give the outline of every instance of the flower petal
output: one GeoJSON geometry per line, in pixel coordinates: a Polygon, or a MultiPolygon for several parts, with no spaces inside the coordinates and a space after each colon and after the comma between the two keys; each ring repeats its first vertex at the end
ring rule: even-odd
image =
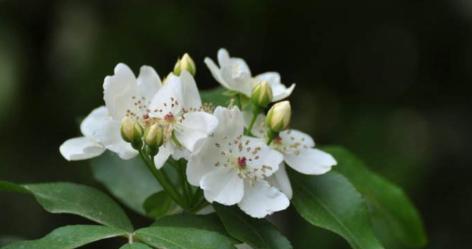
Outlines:
{"type": "Polygon", "coordinates": [[[297,130],[291,129],[292,130],[288,130],[280,132],[279,135],[281,139],[281,142],[288,150],[295,148],[295,145],[304,147],[314,147],[315,143],[313,139],[310,135],[307,134],[297,130]]]}
{"type": "Polygon", "coordinates": [[[279,170],[272,175],[268,180],[270,184],[278,189],[282,192],[290,199],[292,198],[293,193],[291,185],[290,180],[286,171],[285,165],[283,163],[279,166],[279,170]]]}
{"type": "Polygon", "coordinates": [[[59,148],[60,152],[65,159],[69,161],[82,160],[89,159],[100,155],[106,150],[103,146],[90,138],[84,137],[76,137],[78,138],[73,138],[66,141],[59,148]]]}
{"type": "Polygon", "coordinates": [[[132,147],[130,143],[128,143],[121,139],[121,140],[112,144],[106,145],[106,148],[111,151],[117,154],[121,159],[126,160],[132,159],[138,155],[138,152],[132,147]]]}
{"type": "Polygon", "coordinates": [[[175,135],[178,141],[186,148],[190,151],[194,151],[195,146],[198,141],[205,138],[214,131],[218,124],[218,120],[214,115],[203,112],[191,112],[184,115],[184,119],[180,125],[175,127],[175,135]]]}
{"type": "Polygon", "coordinates": [[[236,106],[231,109],[219,106],[214,110],[214,115],[218,120],[218,125],[214,132],[214,137],[222,139],[226,137],[230,138],[234,138],[243,134],[244,130],[244,120],[241,112],[236,106]]]}
{"type": "Polygon", "coordinates": [[[271,187],[268,182],[263,180],[259,180],[252,184],[246,183],[245,188],[245,193],[243,198],[238,205],[243,211],[252,217],[257,218],[262,218],[275,212],[280,211],[286,209],[289,205],[289,199],[284,194],[274,187],[271,187]]]}
{"type": "Polygon", "coordinates": [[[81,131],[83,135],[87,137],[92,138],[98,142],[105,145],[111,144],[117,142],[117,138],[119,134],[119,122],[115,120],[109,115],[108,110],[104,105],[93,110],[83,121],[80,126],[81,131]]]}
{"type": "Polygon", "coordinates": [[[229,88],[225,81],[222,78],[220,69],[215,63],[213,60],[207,57],[207,58],[204,59],[204,63],[206,64],[215,80],[225,87],[225,88],[229,88]]]}
{"type": "Polygon", "coordinates": [[[172,145],[170,145],[167,143],[160,147],[158,153],[154,158],[154,162],[157,169],[159,169],[163,167],[168,159],[172,154],[173,152],[172,145]]]}
{"type": "Polygon", "coordinates": [[[170,113],[174,114],[178,114],[184,108],[183,103],[184,105],[183,97],[184,87],[180,78],[174,74],[170,74],[166,79],[165,83],[154,96],[150,103],[149,108],[151,110],[150,117],[157,117],[161,118],[170,113]]]}
{"type": "Polygon", "coordinates": [[[337,164],[336,160],[329,154],[320,150],[312,148],[308,148],[300,150],[297,154],[285,154],[285,160],[288,165],[297,171],[304,174],[315,175],[319,175],[324,174],[331,170],[331,168],[337,164]]]}
{"type": "Polygon", "coordinates": [[[111,116],[116,120],[121,120],[125,115],[127,110],[134,110],[133,101],[132,97],[138,95],[136,80],[135,76],[128,66],[120,62],[114,69],[114,75],[106,77],[103,84],[104,92],[104,100],[107,107],[109,111],[111,116]]]}
{"type": "Polygon", "coordinates": [[[233,205],[241,201],[243,197],[244,193],[244,183],[235,170],[229,167],[219,167],[207,174],[201,179],[200,186],[204,191],[204,195],[207,200],[211,203],[216,202],[226,205],[233,205]]]}
{"type": "Polygon", "coordinates": [[[138,77],[137,80],[138,89],[140,96],[141,96],[145,97],[147,101],[151,101],[153,97],[162,85],[161,80],[159,76],[156,71],[152,67],[144,65],[140,68],[140,72],[138,77]]]}
{"type": "Polygon", "coordinates": [[[254,77],[258,80],[263,80],[268,82],[272,89],[273,97],[273,98],[272,102],[276,102],[281,100],[291,95],[295,87],[295,84],[293,84],[288,88],[281,82],[281,78],[279,73],[275,72],[267,72],[254,77]]]}
{"type": "Polygon", "coordinates": [[[273,174],[279,169],[279,165],[283,162],[283,155],[279,152],[267,146],[264,140],[247,136],[243,136],[241,139],[241,143],[245,147],[239,152],[240,156],[246,158],[247,167],[256,172],[259,172],[263,174],[263,176],[267,177],[273,174]]]}
{"type": "Polygon", "coordinates": [[[183,71],[180,76],[180,79],[182,83],[182,100],[184,104],[184,108],[189,109],[197,109],[201,107],[201,100],[199,92],[195,81],[192,75],[187,71],[183,71]]]}

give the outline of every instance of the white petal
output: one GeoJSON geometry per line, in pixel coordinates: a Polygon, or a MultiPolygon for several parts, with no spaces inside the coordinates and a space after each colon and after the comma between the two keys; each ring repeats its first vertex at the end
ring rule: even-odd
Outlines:
{"type": "Polygon", "coordinates": [[[290,180],[286,171],[285,165],[283,163],[279,166],[279,170],[274,174],[270,177],[268,179],[269,183],[273,186],[280,190],[282,192],[290,199],[292,198],[293,193],[291,185],[290,180]]]}
{"type": "Polygon", "coordinates": [[[121,120],[125,115],[127,110],[131,110],[134,108],[133,104],[134,102],[132,98],[133,96],[137,96],[138,94],[136,79],[133,73],[128,66],[120,62],[114,69],[114,75],[106,77],[103,84],[104,92],[104,100],[107,107],[112,117],[117,120],[121,120]]]}
{"type": "Polygon", "coordinates": [[[167,144],[163,144],[159,149],[158,153],[154,158],[154,162],[157,169],[159,169],[163,167],[168,159],[171,155],[173,153],[172,146],[167,144]]]}
{"type": "Polygon", "coordinates": [[[289,88],[286,88],[285,85],[278,85],[272,86],[273,94],[273,98],[272,102],[276,102],[286,98],[291,95],[296,85],[296,84],[293,83],[289,88]]]}
{"type": "MultiPolygon", "coordinates": [[[[234,63],[221,67],[221,75],[224,81],[226,82],[229,89],[235,91],[239,92],[249,97],[251,95],[252,89],[255,83],[254,79],[251,76],[249,71],[243,70],[245,66],[241,61],[234,61],[234,63]]],[[[233,58],[232,61],[233,63],[233,58]]]]}
{"type": "Polygon", "coordinates": [[[214,115],[203,112],[191,112],[184,115],[184,119],[180,125],[175,127],[175,134],[178,141],[186,148],[190,151],[194,151],[195,146],[198,141],[205,138],[214,131],[218,124],[218,120],[214,115]]]}
{"type": "Polygon", "coordinates": [[[60,146],[60,152],[65,159],[71,161],[89,159],[98,156],[104,152],[105,148],[100,144],[96,142],[92,139],[85,137],[76,137],[78,138],[73,138],[66,141],[60,146]]]}
{"type": "Polygon", "coordinates": [[[299,153],[293,154],[285,154],[285,160],[288,165],[297,171],[304,174],[315,175],[319,175],[324,174],[331,170],[331,168],[337,164],[336,160],[329,154],[320,150],[312,148],[307,148],[299,151],[299,153]]]}
{"type": "Polygon", "coordinates": [[[264,140],[247,136],[243,136],[241,139],[241,142],[244,146],[243,150],[239,152],[241,156],[246,158],[247,167],[254,171],[263,173],[263,176],[267,177],[273,174],[279,169],[279,165],[283,162],[283,155],[279,152],[269,147],[265,144],[264,140]],[[260,170],[264,168],[263,172],[260,170]],[[244,149],[248,147],[250,149],[244,149]]]}
{"type": "Polygon", "coordinates": [[[221,68],[221,66],[226,65],[230,63],[230,57],[228,51],[224,48],[220,48],[217,53],[218,64],[219,64],[221,68]]]}
{"type": "Polygon", "coordinates": [[[281,78],[279,73],[275,72],[267,72],[256,76],[257,81],[258,80],[263,80],[268,82],[272,89],[273,95],[273,102],[276,102],[281,100],[291,95],[295,87],[295,84],[293,84],[288,88],[281,82],[281,78]]]}
{"type": "Polygon", "coordinates": [[[199,186],[202,177],[211,171],[215,169],[215,164],[225,160],[225,157],[219,153],[215,153],[215,149],[214,144],[221,141],[213,138],[210,138],[205,140],[201,140],[197,145],[198,147],[190,157],[188,161],[186,172],[189,183],[195,186],[199,186]]]}
{"type": "Polygon", "coordinates": [[[156,71],[152,67],[148,66],[141,66],[139,75],[137,79],[138,88],[140,96],[141,96],[145,97],[147,101],[151,101],[153,96],[158,91],[162,84],[159,76],[156,71]]]}
{"type": "Polygon", "coordinates": [[[214,136],[218,138],[223,138],[225,137],[234,138],[243,134],[244,130],[244,120],[241,111],[236,107],[229,109],[224,107],[218,106],[213,113],[218,120],[218,125],[214,132],[214,136]]]}
{"type": "Polygon", "coordinates": [[[267,181],[261,180],[254,183],[253,185],[249,184],[245,184],[245,193],[242,201],[238,204],[241,209],[246,213],[251,216],[255,218],[262,218],[275,212],[280,211],[286,209],[289,205],[289,199],[284,194],[274,187],[271,187],[267,181]]]}
{"type": "Polygon", "coordinates": [[[117,142],[116,138],[118,135],[113,133],[119,133],[119,122],[112,119],[108,112],[108,110],[104,105],[93,110],[82,122],[80,127],[81,131],[84,136],[92,138],[102,144],[107,145],[112,143],[117,142]]]}
{"type": "Polygon", "coordinates": [[[154,96],[148,108],[151,110],[150,117],[159,117],[161,118],[170,113],[175,115],[179,113],[183,108],[183,89],[184,87],[180,78],[174,74],[170,74],[166,79],[165,83],[160,89],[154,96]]]}
{"type": "Polygon", "coordinates": [[[133,158],[137,156],[138,154],[138,152],[132,147],[130,143],[128,143],[123,140],[119,140],[118,142],[112,144],[106,145],[106,148],[111,151],[117,154],[121,159],[128,160],[133,158]]]}
{"type": "Polygon", "coordinates": [[[292,147],[292,148],[297,144],[300,146],[310,147],[314,147],[315,143],[313,139],[310,135],[307,134],[297,130],[291,129],[292,130],[288,130],[280,132],[279,135],[281,139],[281,143],[285,146],[288,147],[292,147]]]}
{"type": "Polygon", "coordinates": [[[182,82],[182,100],[184,104],[183,106],[187,109],[191,109],[192,108],[197,109],[201,107],[201,100],[197,86],[195,81],[193,77],[188,71],[185,71],[181,73],[180,78],[182,82]]]}
{"type": "Polygon", "coordinates": [[[226,88],[228,88],[228,86],[221,76],[221,72],[219,67],[215,64],[213,60],[209,58],[205,58],[204,63],[206,64],[215,80],[225,87],[226,88]]]}
{"type": "Polygon", "coordinates": [[[207,174],[201,179],[200,186],[204,191],[204,195],[206,199],[210,202],[217,202],[226,205],[233,205],[241,201],[243,197],[244,193],[244,183],[235,170],[229,167],[219,167],[207,174]]]}

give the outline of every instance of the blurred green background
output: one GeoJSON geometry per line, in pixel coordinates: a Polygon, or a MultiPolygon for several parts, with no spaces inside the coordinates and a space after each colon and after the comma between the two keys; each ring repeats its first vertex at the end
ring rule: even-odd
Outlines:
{"type": "MultiPolygon", "coordinates": [[[[102,81],[105,76],[111,74],[116,63],[125,62],[137,72],[141,64],[153,65],[162,77],[171,70],[178,56],[188,51],[197,63],[197,80],[200,88],[205,89],[218,86],[203,63],[204,56],[216,57],[217,48],[226,47],[232,55],[246,58],[254,74],[272,70],[280,71],[284,83],[297,82],[297,88],[291,98],[294,114],[293,127],[309,132],[320,145],[340,144],[357,153],[371,168],[404,188],[421,212],[430,238],[429,248],[470,248],[472,197],[471,158],[466,149],[470,136],[470,84],[472,76],[472,4],[466,0],[396,0],[226,1],[42,1],[0,0],[0,178],[17,182],[74,181],[101,187],[92,178],[89,162],[68,163],[58,154],[58,147],[66,139],[79,134],[78,121],[95,107],[102,104],[102,81]]],[[[82,219],[65,215],[51,215],[42,210],[31,198],[8,193],[0,193],[0,235],[13,236],[29,239],[42,236],[54,228],[69,223],[88,223],[82,219]]],[[[301,224],[294,212],[289,212],[274,218],[297,248],[349,248],[338,236],[301,224]]],[[[118,248],[116,240],[97,244],[86,248],[118,248]]],[[[148,223],[145,219],[133,215],[138,225],[148,223]]]]}

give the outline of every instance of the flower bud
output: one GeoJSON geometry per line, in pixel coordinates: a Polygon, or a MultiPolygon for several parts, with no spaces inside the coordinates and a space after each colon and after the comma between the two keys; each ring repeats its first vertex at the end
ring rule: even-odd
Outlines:
{"type": "Polygon", "coordinates": [[[190,74],[195,75],[196,73],[196,67],[194,62],[192,58],[186,53],[181,57],[183,58],[179,59],[178,59],[174,67],[173,73],[176,75],[180,75],[184,70],[188,71],[190,74]]]}
{"type": "Polygon", "coordinates": [[[157,148],[161,146],[163,142],[163,128],[158,124],[153,124],[145,130],[144,136],[144,140],[145,144],[151,147],[156,148],[157,148]]]}
{"type": "Polygon", "coordinates": [[[277,103],[271,107],[267,115],[266,119],[266,123],[269,128],[273,131],[275,132],[279,132],[285,129],[287,129],[290,122],[291,116],[291,107],[289,102],[287,101],[283,101],[277,103]]]}
{"type": "Polygon", "coordinates": [[[254,104],[260,107],[266,107],[271,101],[272,103],[273,95],[271,87],[267,81],[260,81],[252,90],[251,98],[254,104]]]}
{"type": "Polygon", "coordinates": [[[123,139],[127,142],[132,144],[133,148],[138,149],[142,146],[142,143],[143,129],[140,124],[133,119],[129,117],[124,117],[121,123],[121,135],[123,139]]]}

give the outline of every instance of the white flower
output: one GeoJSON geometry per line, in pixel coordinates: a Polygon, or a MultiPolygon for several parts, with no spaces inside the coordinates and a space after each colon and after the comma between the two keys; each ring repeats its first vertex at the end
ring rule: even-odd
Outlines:
{"type": "Polygon", "coordinates": [[[198,148],[190,157],[187,168],[187,176],[190,183],[203,189],[205,198],[210,202],[216,202],[226,205],[238,204],[241,209],[252,217],[261,218],[274,212],[286,209],[289,204],[288,198],[277,189],[271,186],[266,179],[278,170],[279,166],[283,159],[280,153],[268,147],[263,140],[243,135],[244,125],[244,120],[238,108],[228,109],[219,106],[213,114],[219,119],[219,124],[213,135],[199,144],[198,148]]]}
{"type": "Polygon", "coordinates": [[[172,74],[167,77],[165,83],[153,98],[149,106],[149,119],[147,123],[151,123],[158,122],[164,127],[164,144],[160,147],[157,155],[155,156],[154,161],[158,168],[162,167],[166,161],[171,155],[176,159],[186,157],[186,151],[192,152],[197,142],[211,134],[218,124],[217,118],[205,111],[202,105],[199,93],[195,82],[191,74],[187,71],[183,71],[180,76],[172,74]]]}
{"type": "Polygon", "coordinates": [[[147,108],[151,98],[158,90],[161,86],[161,81],[158,75],[152,67],[146,66],[141,66],[138,78],[137,79],[133,73],[127,65],[120,63],[114,68],[114,75],[106,77],[103,84],[104,92],[104,98],[106,106],[101,106],[90,113],[84,120],[81,125],[81,131],[84,137],[79,137],[67,140],[60,147],[61,154],[68,160],[82,160],[92,158],[101,154],[107,149],[117,153],[122,159],[130,159],[137,155],[137,152],[127,143],[121,138],[120,132],[121,120],[126,116],[132,116],[138,120],[143,121],[148,113],[147,108]]]}
{"type": "MultiPolygon", "coordinates": [[[[315,143],[311,136],[300,131],[292,129],[288,129],[279,133],[279,136],[274,139],[270,145],[274,149],[282,153],[283,155],[285,164],[297,171],[303,174],[314,175],[321,175],[330,171],[332,167],[337,164],[336,160],[329,154],[321,150],[315,148],[315,143]]],[[[280,165],[279,170],[268,181],[291,198],[292,190],[284,165],[280,165]]],[[[261,113],[257,119],[252,132],[256,137],[265,138],[267,133],[267,129],[264,122],[265,118],[261,113]]],[[[249,115],[245,115],[247,124],[249,115]]]]}
{"type": "Polygon", "coordinates": [[[267,81],[271,87],[273,95],[272,102],[276,102],[289,96],[295,88],[295,84],[293,84],[288,88],[283,84],[282,84],[280,75],[276,72],[268,72],[252,77],[250,70],[247,64],[243,59],[235,57],[230,57],[228,51],[222,48],[218,50],[217,58],[219,66],[216,65],[214,61],[206,57],[204,61],[210,70],[214,78],[227,89],[241,93],[249,97],[251,96],[251,92],[254,86],[261,81],[267,81]]]}

